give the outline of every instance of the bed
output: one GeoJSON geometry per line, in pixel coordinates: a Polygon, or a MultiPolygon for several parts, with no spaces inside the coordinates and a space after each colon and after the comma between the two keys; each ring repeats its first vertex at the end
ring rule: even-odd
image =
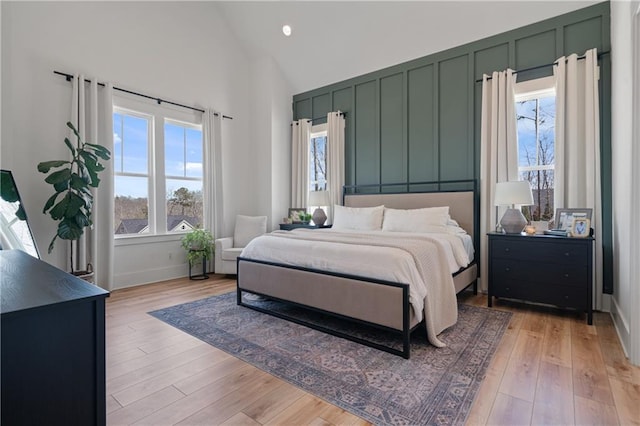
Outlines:
{"type": "Polygon", "coordinates": [[[377,188],[369,186],[345,187],[342,212],[376,212],[383,205],[386,213],[383,220],[408,217],[402,215],[448,208],[448,215],[458,227],[466,231],[466,243],[462,244],[468,257],[463,267],[457,238],[441,235],[335,229],[323,230],[276,231],[251,243],[237,259],[237,304],[281,317],[406,358],[410,358],[410,338],[412,331],[423,324],[426,328],[429,341],[436,346],[445,346],[436,336],[443,330],[454,324],[457,318],[456,294],[471,286],[477,292],[478,227],[476,182],[472,180],[403,185],[404,193],[392,185],[377,188]],[[397,334],[403,340],[401,350],[350,335],[334,328],[329,329],[317,323],[311,324],[250,303],[247,293],[301,306],[324,313],[377,327],[397,334]],[[402,235],[402,242],[398,242],[389,234],[402,235]],[[443,248],[450,245],[455,247],[449,255],[443,248]],[[346,255],[361,256],[353,261],[346,255]],[[340,257],[350,260],[341,265],[340,257]],[[345,265],[360,265],[364,262],[365,268],[345,265]],[[416,188],[429,190],[417,193],[416,188]],[[387,258],[393,263],[387,267],[387,258]]]}

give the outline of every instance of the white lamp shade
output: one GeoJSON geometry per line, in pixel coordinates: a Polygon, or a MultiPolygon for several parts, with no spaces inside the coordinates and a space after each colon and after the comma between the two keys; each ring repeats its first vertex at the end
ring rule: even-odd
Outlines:
{"type": "Polygon", "coordinates": [[[328,191],[309,191],[309,198],[308,202],[310,206],[328,206],[329,202],[329,195],[328,191]]]}
{"type": "Polygon", "coordinates": [[[533,205],[534,203],[533,197],[530,185],[528,181],[511,181],[509,182],[502,182],[496,183],[496,187],[494,199],[494,203],[496,206],[507,205],[533,205]]]}

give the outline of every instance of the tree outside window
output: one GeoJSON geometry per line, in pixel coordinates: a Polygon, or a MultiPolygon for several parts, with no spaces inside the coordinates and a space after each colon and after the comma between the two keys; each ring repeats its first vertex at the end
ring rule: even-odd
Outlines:
{"type": "Polygon", "coordinates": [[[535,205],[522,207],[523,213],[528,220],[537,221],[549,221],[553,218],[554,210],[554,180],[555,158],[555,95],[552,91],[534,96],[521,95],[516,98],[516,106],[518,142],[518,168],[520,179],[528,181],[531,186],[535,205]]]}

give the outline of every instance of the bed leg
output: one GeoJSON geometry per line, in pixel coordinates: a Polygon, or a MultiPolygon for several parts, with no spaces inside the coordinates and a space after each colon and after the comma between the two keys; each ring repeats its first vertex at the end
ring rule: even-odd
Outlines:
{"type": "Polygon", "coordinates": [[[478,294],[478,282],[477,277],[474,281],[473,286],[473,294],[476,295],[478,294]]]}

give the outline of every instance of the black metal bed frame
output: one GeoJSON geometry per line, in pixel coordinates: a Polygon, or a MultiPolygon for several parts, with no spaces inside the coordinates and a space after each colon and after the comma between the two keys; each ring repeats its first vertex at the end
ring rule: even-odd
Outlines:
{"type": "Polygon", "coordinates": [[[321,270],[312,268],[301,267],[245,258],[237,257],[237,304],[257,311],[271,315],[305,326],[339,337],[396,355],[400,355],[406,359],[410,359],[410,335],[420,324],[410,328],[409,301],[409,284],[395,282],[321,270]],[[398,287],[402,289],[402,301],[403,330],[398,330],[378,324],[339,314],[303,304],[282,299],[266,294],[240,288],[241,262],[249,262],[315,273],[366,282],[375,285],[398,287]],[[294,317],[276,312],[244,302],[242,298],[242,292],[254,294],[278,301],[342,319],[384,330],[400,336],[403,342],[403,351],[357,337],[337,330],[332,329],[294,317]]]}

